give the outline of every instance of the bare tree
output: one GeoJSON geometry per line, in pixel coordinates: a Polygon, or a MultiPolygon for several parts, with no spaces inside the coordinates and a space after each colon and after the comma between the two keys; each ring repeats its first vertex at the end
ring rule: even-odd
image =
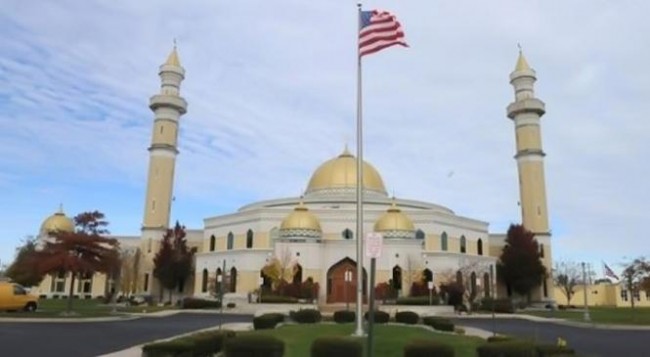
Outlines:
{"type": "Polygon", "coordinates": [[[581,265],[578,263],[570,261],[562,261],[556,263],[553,270],[553,279],[555,286],[558,286],[567,299],[567,305],[570,305],[571,300],[575,293],[575,287],[582,283],[582,276],[581,265]]]}
{"type": "Polygon", "coordinates": [[[622,273],[622,283],[624,288],[630,292],[631,307],[635,308],[634,296],[639,293],[643,289],[647,287],[645,286],[650,278],[650,262],[644,257],[639,257],[630,262],[624,263],[623,265],[624,269],[622,273]]]}
{"type": "Polygon", "coordinates": [[[464,302],[467,302],[468,311],[472,311],[472,305],[480,299],[484,292],[486,287],[482,283],[482,278],[484,274],[488,272],[489,268],[486,264],[477,261],[466,263],[460,267],[456,274],[456,278],[462,278],[458,281],[464,288],[463,298],[464,302]]]}
{"type": "Polygon", "coordinates": [[[270,278],[274,287],[276,287],[283,282],[291,282],[295,273],[296,264],[288,247],[286,247],[277,253],[262,269],[263,274],[270,278]]]}
{"type": "Polygon", "coordinates": [[[120,281],[120,292],[128,297],[136,291],[137,287],[137,279],[139,275],[139,264],[141,252],[139,248],[121,251],[120,281]]]}
{"type": "Polygon", "coordinates": [[[403,286],[402,287],[405,295],[410,292],[412,284],[415,282],[418,282],[422,280],[422,272],[423,268],[419,260],[418,260],[412,255],[407,255],[405,261],[405,265],[402,271],[403,286]]]}

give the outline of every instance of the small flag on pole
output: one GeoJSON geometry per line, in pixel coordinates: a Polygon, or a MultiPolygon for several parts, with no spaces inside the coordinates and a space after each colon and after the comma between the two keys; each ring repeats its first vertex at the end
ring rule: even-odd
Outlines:
{"type": "Polygon", "coordinates": [[[607,277],[613,278],[614,279],[619,280],[619,278],[607,264],[603,262],[604,275],[607,277]]]}
{"type": "Polygon", "coordinates": [[[367,54],[372,54],[390,46],[397,45],[408,47],[408,45],[405,41],[404,33],[400,24],[394,15],[386,11],[376,10],[370,11],[361,11],[361,20],[359,38],[359,57],[363,56],[367,54]]]}

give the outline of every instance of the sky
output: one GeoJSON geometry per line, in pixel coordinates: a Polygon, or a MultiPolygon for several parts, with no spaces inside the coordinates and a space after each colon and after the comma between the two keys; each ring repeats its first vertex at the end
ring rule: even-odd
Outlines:
{"type": "MultiPolygon", "coordinates": [[[[355,148],[357,11],[355,1],[90,1],[1,0],[0,13],[0,125],[0,261],[8,262],[25,236],[37,234],[40,224],[62,204],[68,216],[95,209],[105,212],[113,235],[138,235],[141,225],[153,115],[148,107],[148,98],[159,91],[158,66],[164,62],[176,39],[186,78],[180,91],[190,105],[181,122],[172,218],[192,228],[201,228],[206,217],[232,212],[244,205],[259,200],[300,195],[317,166],[340,153],[346,143],[355,148]]],[[[646,154],[650,153],[650,70],[648,1],[561,0],[366,1],[363,8],[393,11],[402,24],[410,48],[394,47],[363,58],[364,158],[379,170],[388,189],[398,197],[422,200],[447,206],[458,214],[488,222],[492,233],[505,232],[509,224],[520,222],[513,122],[507,118],[505,108],[515,97],[507,75],[514,69],[520,43],[529,62],[537,72],[536,95],[548,105],[542,125],[549,213],[555,260],[589,261],[599,273],[602,260],[618,271],[625,260],[650,253],[644,233],[650,213],[649,167],[646,154]]]]}

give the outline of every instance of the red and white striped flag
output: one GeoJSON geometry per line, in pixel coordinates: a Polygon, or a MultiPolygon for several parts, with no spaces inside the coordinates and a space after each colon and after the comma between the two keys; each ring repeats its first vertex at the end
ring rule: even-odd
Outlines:
{"type": "Polygon", "coordinates": [[[363,56],[367,54],[372,54],[390,46],[397,45],[408,47],[408,45],[405,41],[404,33],[400,24],[394,15],[386,11],[374,10],[372,11],[361,11],[361,21],[359,37],[359,57],[363,56]]]}
{"type": "Polygon", "coordinates": [[[607,264],[603,262],[603,266],[604,274],[607,278],[608,277],[618,280],[619,280],[619,278],[607,264]]]}

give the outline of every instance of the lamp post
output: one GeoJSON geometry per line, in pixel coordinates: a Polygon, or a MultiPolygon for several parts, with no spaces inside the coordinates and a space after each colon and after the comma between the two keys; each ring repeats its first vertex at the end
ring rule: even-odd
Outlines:
{"type": "Polygon", "coordinates": [[[590,317],[588,305],[587,283],[586,272],[586,268],[585,270],[586,262],[581,262],[583,277],[583,286],[584,308],[584,319],[585,323],[590,321],[590,317]]]}
{"type": "Polygon", "coordinates": [[[352,280],[352,271],[348,269],[348,270],[345,271],[344,276],[344,292],[346,304],[346,311],[349,311],[349,305],[348,286],[349,284],[352,280]]]}

